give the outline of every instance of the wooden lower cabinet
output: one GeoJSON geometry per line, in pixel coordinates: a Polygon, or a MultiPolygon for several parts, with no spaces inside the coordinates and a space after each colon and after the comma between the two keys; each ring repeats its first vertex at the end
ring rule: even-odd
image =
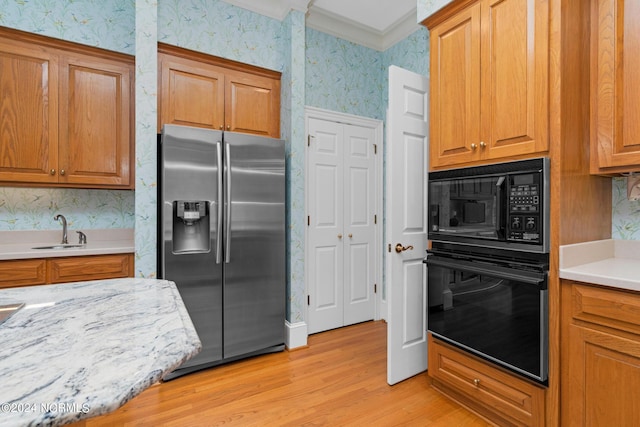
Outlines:
{"type": "Polygon", "coordinates": [[[637,426],[640,419],[640,401],[636,393],[640,388],[640,292],[624,291],[567,281],[562,281],[562,304],[561,391],[561,426],[637,426]]]}
{"type": "Polygon", "coordinates": [[[429,333],[428,352],[428,373],[434,387],[459,403],[500,426],[543,426],[545,418],[545,389],[530,382],[517,377],[478,358],[434,338],[429,333]]]}
{"type": "Polygon", "coordinates": [[[0,261],[0,288],[61,283],[103,279],[133,277],[134,269],[134,263],[133,254],[110,254],[108,255],[99,255],[30,259],[0,261]]]}

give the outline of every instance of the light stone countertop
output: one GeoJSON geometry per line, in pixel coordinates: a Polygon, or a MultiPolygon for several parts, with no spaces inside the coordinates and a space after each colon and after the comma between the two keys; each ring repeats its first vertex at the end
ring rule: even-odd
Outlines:
{"type": "Polygon", "coordinates": [[[0,290],[0,305],[23,302],[27,305],[0,325],[0,426],[55,426],[111,412],[124,404],[196,354],[201,350],[201,343],[185,307],[174,283],[166,280],[128,278],[14,288],[0,290]]]}
{"type": "Polygon", "coordinates": [[[0,260],[26,259],[71,256],[96,255],[124,253],[134,253],[134,229],[68,229],[68,244],[78,244],[78,236],[77,231],[83,231],[87,237],[87,244],[80,248],[54,249],[33,249],[33,247],[60,244],[63,230],[54,230],[14,231],[0,231],[0,260]]]}
{"type": "Polygon", "coordinates": [[[625,290],[640,291],[640,241],[608,239],[604,240],[560,246],[560,269],[559,273],[560,278],[601,285],[625,290]]]}

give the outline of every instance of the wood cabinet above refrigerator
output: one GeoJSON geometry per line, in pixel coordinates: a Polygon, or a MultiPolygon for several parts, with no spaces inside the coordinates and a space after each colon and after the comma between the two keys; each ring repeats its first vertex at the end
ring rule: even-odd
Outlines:
{"type": "Polygon", "coordinates": [[[158,60],[159,76],[158,129],[160,133],[163,124],[174,124],[245,133],[276,138],[280,138],[280,85],[281,73],[239,63],[205,54],[160,43],[158,60]]]}

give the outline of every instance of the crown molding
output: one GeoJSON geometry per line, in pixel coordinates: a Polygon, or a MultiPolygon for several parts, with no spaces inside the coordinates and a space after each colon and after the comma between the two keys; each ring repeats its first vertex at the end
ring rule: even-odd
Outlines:
{"type": "Polygon", "coordinates": [[[223,0],[228,3],[247,10],[282,21],[286,18],[291,10],[301,11],[306,14],[306,26],[313,29],[329,34],[378,51],[384,51],[398,42],[404,39],[420,28],[420,24],[416,22],[417,16],[417,7],[413,9],[394,25],[382,31],[373,28],[313,6],[312,0],[223,0]]]}

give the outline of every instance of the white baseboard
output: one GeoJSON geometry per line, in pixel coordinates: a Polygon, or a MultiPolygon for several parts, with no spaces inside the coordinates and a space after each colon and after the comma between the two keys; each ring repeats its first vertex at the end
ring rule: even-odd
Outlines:
{"type": "Polygon", "coordinates": [[[305,322],[291,323],[285,320],[285,345],[289,350],[294,349],[299,347],[303,347],[307,346],[307,339],[308,335],[307,330],[307,326],[305,322]]]}

